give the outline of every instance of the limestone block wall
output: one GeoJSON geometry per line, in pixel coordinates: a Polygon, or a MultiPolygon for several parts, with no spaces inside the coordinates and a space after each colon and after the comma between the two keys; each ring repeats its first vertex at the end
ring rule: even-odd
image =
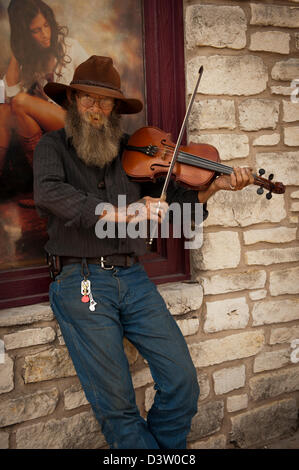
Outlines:
{"type": "MultiPolygon", "coordinates": [[[[211,1],[185,0],[185,51],[187,95],[192,92],[199,66],[204,64],[204,72],[189,123],[188,134],[190,141],[210,143],[218,148],[222,161],[229,166],[247,165],[264,169],[286,185],[286,195],[273,195],[271,200],[256,194],[257,187],[249,187],[241,192],[219,192],[209,202],[209,217],[204,225],[204,242],[201,250],[191,250],[193,281],[158,286],[160,291],[186,339],[197,370],[201,393],[188,441],[189,448],[255,448],[294,432],[298,425],[299,385],[299,367],[296,349],[291,347],[299,337],[299,257],[298,234],[299,198],[299,103],[291,103],[291,81],[299,77],[299,1],[247,1],[217,0],[211,1]]],[[[49,303],[0,311],[0,448],[22,449],[49,448],[107,448],[106,443],[83,392],[49,303]]],[[[131,368],[138,406],[144,418],[153,402],[154,384],[148,366],[132,345],[125,340],[125,348],[131,368]]]]}
{"type": "Polygon", "coordinates": [[[194,420],[190,446],[195,448],[210,447],[254,447],[293,431],[298,425],[299,383],[299,369],[292,346],[299,337],[299,247],[298,243],[299,179],[299,103],[296,86],[299,81],[299,45],[298,41],[299,9],[298,1],[267,0],[263,1],[185,0],[185,52],[187,99],[192,94],[201,64],[204,70],[189,122],[188,137],[190,142],[212,144],[219,150],[222,163],[231,166],[249,166],[256,171],[260,168],[266,169],[265,177],[273,172],[275,181],[282,181],[287,187],[284,195],[273,194],[272,200],[257,194],[257,186],[250,186],[239,192],[219,192],[208,202],[209,218],[205,221],[202,250],[191,250],[193,276],[203,287],[204,298],[200,316],[200,331],[190,339],[190,350],[204,383],[198,413],[194,420]]]}

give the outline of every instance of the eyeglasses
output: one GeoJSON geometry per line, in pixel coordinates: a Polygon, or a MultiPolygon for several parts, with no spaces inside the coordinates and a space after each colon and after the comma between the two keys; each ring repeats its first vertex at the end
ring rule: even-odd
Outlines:
{"type": "Polygon", "coordinates": [[[77,95],[82,106],[87,107],[85,108],[89,108],[93,107],[96,102],[100,108],[104,110],[110,110],[113,108],[114,104],[114,99],[109,97],[95,98],[89,95],[84,95],[78,94],[80,95],[77,95]]]}

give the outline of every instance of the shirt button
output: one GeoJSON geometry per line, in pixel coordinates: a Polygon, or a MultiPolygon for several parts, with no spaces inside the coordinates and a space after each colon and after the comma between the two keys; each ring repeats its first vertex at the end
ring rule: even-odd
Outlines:
{"type": "Polygon", "coordinates": [[[98,188],[100,189],[104,189],[105,187],[105,182],[104,181],[100,181],[98,184],[98,188]]]}

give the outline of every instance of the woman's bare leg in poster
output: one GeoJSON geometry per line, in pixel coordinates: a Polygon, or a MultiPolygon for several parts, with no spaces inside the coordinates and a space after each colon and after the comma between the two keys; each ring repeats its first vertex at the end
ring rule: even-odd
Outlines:
{"type": "Polygon", "coordinates": [[[34,149],[38,142],[42,134],[42,130],[47,131],[56,130],[64,127],[64,123],[65,111],[59,106],[34,96],[28,95],[27,93],[21,92],[14,97],[12,101],[12,111],[15,116],[17,131],[24,147],[26,156],[30,164],[32,165],[33,153],[34,149]]]}
{"type": "MultiPolygon", "coordinates": [[[[50,131],[59,129],[64,127],[64,119],[66,112],[59,106],[37,97],[21,92],[14,97],[11,104],[13,114],[16,121],[16,129],[24,149],[26,158],[31,167],[33,166],[33,156],[35,148],[42,135],[42,131],[50,131]]],[[[29,208],[34,207],[33,199],[19,200],[19,205],[29,208]]]]}

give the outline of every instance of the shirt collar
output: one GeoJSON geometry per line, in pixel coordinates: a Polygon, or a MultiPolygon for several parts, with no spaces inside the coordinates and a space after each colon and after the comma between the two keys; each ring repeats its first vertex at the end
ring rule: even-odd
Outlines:
{"type": "Polygon", "coordinates": [[[68,148],[72,147],[73,145],[72,146],[73,141],[73,137],[71,135],[70,137],[66,137],[66,140],[68,148]]]}
{"type": "Polygon", "coordinates": [[[68,137],[66,133],[66,132],[64,127],[64,131],[65,137],[64,135],[65,139],[65,142],[68,148],[72,147],[72,140],[73,140],[72,136],[68,137]]]}

